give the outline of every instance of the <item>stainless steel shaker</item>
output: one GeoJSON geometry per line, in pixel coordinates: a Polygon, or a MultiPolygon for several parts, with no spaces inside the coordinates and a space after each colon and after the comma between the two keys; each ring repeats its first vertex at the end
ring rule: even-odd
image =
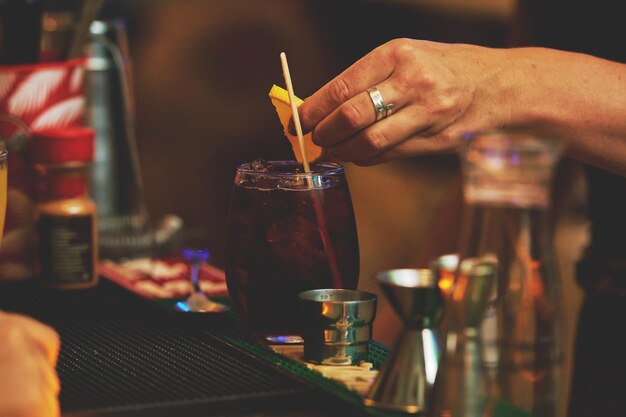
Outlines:
{"type": "Polygon", "coordinates": [[[156,229],[152,224],[145,201],[135,134],[135,123],[131,73],[125,22],[121,18],[108,21],[93,21],[90,26],[89,55],[86,74],[87,122],[96,131],[96,147],[92,178],[92,197],[97,204],[99,215],[99,242],[101,257],[115,259],[148,256],[174,249],[181,239],[183,221],[175,215],[165,216],[156,229]]]}

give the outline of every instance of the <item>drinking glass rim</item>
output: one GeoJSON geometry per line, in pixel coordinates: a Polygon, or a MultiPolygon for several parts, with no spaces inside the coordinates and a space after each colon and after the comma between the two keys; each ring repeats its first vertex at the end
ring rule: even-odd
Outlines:
{"type": "MultiPolygon", "coordinates": [[[[251,163],[240,164],[237,168],[237,172],[248,175],[262,175],[266,178],[282,178],[294,176],[305,177],[309,175],[314,177],[319,176],[344,174],[344,169],[341,164],[334,162],[325,162],[315,163],[311,165],[311,173],[309,174],[303,171],[298,173],[292,172],[273,172],[257,171],[250,168],[249,167],[251,163]],[[327,167],[330,169],[323,171],[316,171],[314,167],[327,167]]],[[[296,161],[290,160],[277,160],[273,161],[267,161],[268,164],[279,166],[302,166],[302,164],[296,161]]]]}

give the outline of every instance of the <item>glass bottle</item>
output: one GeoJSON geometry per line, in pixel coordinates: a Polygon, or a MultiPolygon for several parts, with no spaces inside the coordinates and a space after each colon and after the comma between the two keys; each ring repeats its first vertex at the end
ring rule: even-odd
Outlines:
{"type": "Polygon", "coordinates": [[[135,115],[133,91],[126,25],[124,19],[94,20],[89,27],[90,37],[86,76],[87,124],[94,129],[96,138],[90,192],[99,209],[99,250],[103,258],[118,260],[141,258],[149,258],[170,252],[180,242],[176,241],[182,233],[182,220],[176,216],[169,216],[155,228],[147,208],[135,131],[135,115]]]}
{"type": "Polygon", "coordinates": [[[88,128],[62,128],[35,133],[31,139],[29,151],[34,165],[36,181],[36,222],[38,270],[41,281],[45,286],[66,289],[88,288],[98,283],[97,267],[98,255],[96,206],[89,196],[89,170],[94,151],[94,131],[88,128]]]}
{"type": "MultiPolygon", "coordinates": [[[[451,306],[470,304],[465,298],[473,296],[471,291],[460,291],[463,263],[469,260],[493,265],[494,275],[476,329],[481,362],[480,375],[487,389],[486,400],[470,415],[493,416],[510,414],[511,410],[538,417],[562,417],[565,409],[559,388],[563,367],[564,322],[562,312],[560,283],[550,231],[549,206],[553,174],[562,146],[555,140],[514,131],[495,130],[466,135],[461,151],[466,209],[459,253],[459,265],[453,291],[451,306]]],[[[437,416],[457,417],[453,404],[438,403],[437,416]]],[[[454,330],[447,335],[448,346],[444,356],[457,349],[454,330]]],[[[465,317],[456,313],[449,324],[452,329],[465,328],[467,323],[458,322],[465,317]]],[[[453,389],[443,372],[439,384],[444,392],[453,389]]],[[[448,396],[455,402],[464,396],[448,396]]]]}

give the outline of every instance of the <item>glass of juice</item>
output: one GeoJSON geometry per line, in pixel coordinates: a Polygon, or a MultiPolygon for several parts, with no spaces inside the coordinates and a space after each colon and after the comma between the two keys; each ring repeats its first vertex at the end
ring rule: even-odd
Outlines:
{"type": "Polygon", "coordinates": [[[229,293],[237,312],[255,333],[271,343],[299,343],[298,302],[297,294],[305,290],[329,288],[356,289],[359,275],[359,254],[357,232],[351,198],[342,165],[334,163],[320,163],[311,165],[311,174],[304,173],[300,164],[294,161],[256,161],[237,167],[229,214],[226,265],[226,277],[229,293]]]}

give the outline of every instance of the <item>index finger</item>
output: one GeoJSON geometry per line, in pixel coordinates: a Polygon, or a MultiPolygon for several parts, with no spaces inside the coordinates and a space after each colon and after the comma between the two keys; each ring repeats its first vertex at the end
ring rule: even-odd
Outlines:
{"type": "Polygon", "coordinates": [[[393,62],[386,57],[385,44],[373,50],[352,65],[305,100],[298,108],[299,115],[303,132],[309,132],[321,121],[346,101],[373,86],[387,79],[393,71],[393,62]]]}

